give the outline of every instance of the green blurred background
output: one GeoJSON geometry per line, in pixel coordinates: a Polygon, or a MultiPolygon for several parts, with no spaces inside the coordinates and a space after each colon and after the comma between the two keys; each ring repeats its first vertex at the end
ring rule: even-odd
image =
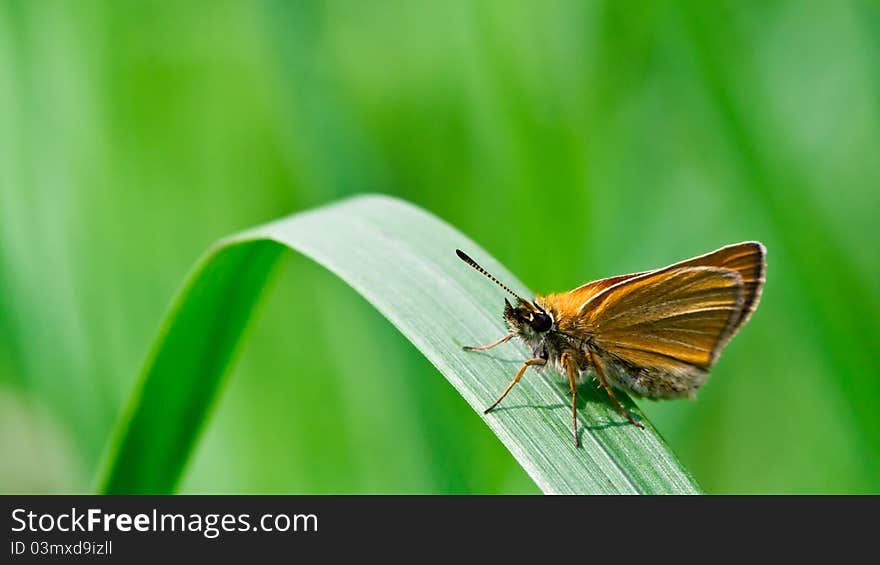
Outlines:
{"type": "MultiPolygon", "coordinates": [[[[0,2],[0,489],[4,492],[88,492],[109,432],[119,414],[172,296],[200,254],[222,235],[362,191],[394,194],[425,207],[473,237],[537,291],[563,290],[603,276],[657,267],[737,241],[758,238],[768,246],[768,281],[759,311],[728,348],[696,401],[639,402],[708,493],[880,492],[880,371],[880,252],[880,9],[876,2],[724,2],[718,3],[496,2],[58,2],[0,2]]],[[[300,257],[288,259],[206,428],[181,487],[188,493],[533,493],[537,488],[455,391],[396,330],[344,284],[300,257]]]]}

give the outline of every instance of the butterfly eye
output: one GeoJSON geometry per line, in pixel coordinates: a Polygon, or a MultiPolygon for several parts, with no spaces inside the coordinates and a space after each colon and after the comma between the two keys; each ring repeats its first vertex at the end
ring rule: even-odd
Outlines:
{"type": "Polygon", "coordinates": [[[529,321],[531,326],[535,331],[540,332],[545,332],[549,330],[552,326],[552,320],[550,316],[543,312],[539,312],[534,314],[529,321]]]}

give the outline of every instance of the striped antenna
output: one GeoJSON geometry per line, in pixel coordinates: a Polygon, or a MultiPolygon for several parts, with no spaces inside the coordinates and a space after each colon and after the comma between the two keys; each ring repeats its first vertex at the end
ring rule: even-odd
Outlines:
{"type": "Polygon", "coordinates": [[[513,296],[518,299],[521,303],[530,304],[529,302],[521,297],[488,272],[465,253],[458,249],[456,249],[456,253],[460,259],[461,259],[476,270],[484,275],[513,296]]]}

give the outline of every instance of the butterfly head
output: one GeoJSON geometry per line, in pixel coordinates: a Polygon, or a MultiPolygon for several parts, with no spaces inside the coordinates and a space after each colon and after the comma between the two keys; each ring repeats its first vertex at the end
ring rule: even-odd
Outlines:
{"type": "Polygon", "coordinates": [[[539,306],[533,302],[518,299],[518,303],[515,308],[506,298],[505,301],[504,317],[511,329],[520,335],[527,336],[544,333],[550,331],[553,326],[553,317],[545,311],[539,306]]]}

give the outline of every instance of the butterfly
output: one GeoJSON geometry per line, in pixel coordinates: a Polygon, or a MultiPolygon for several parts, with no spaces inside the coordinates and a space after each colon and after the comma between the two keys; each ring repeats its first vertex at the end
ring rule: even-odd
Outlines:
{"type": "Polygon", "coordinates": [[[590,374],[603,387],[619,412],[640,429],[645,427],[620,404],[614,393],[615,389],[651,399],[694,398],[698,388],[704,384],[724,348],[757,308],[765,280],[766,248],[758,241],[748,241],[723,247],[715,251],[658,269],[596,280],[566,292],[535,296],[534,300],[524,299],[494,277],[461,250],[456,250],[458,257],[497,284],[516,299],[515,305],[506,299],[503,315],[510,332],[490,344],[463,348],[472,351],[487,350],[517,337],[531,349],[532,357],[525,361],[505,390],[483,413],[493,410],[520,380],[528,367],[543,368],[549,366],[568,378],[572,400],[572,422],[575,445],[579,445],[576,405],[578,385],[590,374]]]}

